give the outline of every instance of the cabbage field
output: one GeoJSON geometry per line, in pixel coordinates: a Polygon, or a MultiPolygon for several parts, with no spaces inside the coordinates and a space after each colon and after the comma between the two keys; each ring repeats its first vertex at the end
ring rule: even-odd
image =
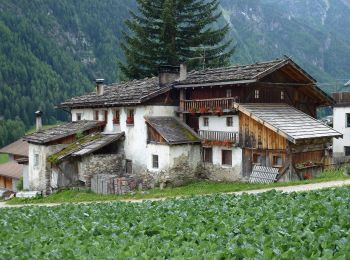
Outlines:
{"type": "Polygon", "coordinates": [[[331,259],[335,258],[350,259],[350,187],[341,188],[303,193],[284,194],[274,191],[256,195],[218,195],[180,199],[172,199],[161,202],[129,203],[120,202],[82,205],[66,205],[54,207],[30,207],[7,209],[0,209],[0,259],[6,259],[37,259],[89,259],[174,258],[180,259],[189,258],[199,259],[208,258],[217,259],[246,258],[269,259],[273,258],[284,259],[318,258],[331,259]]]}

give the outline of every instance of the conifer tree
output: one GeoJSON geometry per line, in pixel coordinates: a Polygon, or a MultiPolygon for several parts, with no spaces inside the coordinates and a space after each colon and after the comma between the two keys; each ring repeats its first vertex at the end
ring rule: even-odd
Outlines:
{"type": "Polygon", "coordinates": [[[124,51],[126,59],[126,63],[120,65],[122,71],[127,78],[142,78],[158,74],[158,67],[161,65],[178,65],[182,62],[187,62],[189,69],[200,69],[204,67],[217,67],[227,65],[233,52],[232,40],[226,40],[226,35],[229,30],[229,25],[227,24],[219,28],[215,28],[216,23],[222,15],[219,9],[219,0],[137,0],[138,6],[138,12],[136,13],[131,11],[131,18],[125,22],[129,31],[124,31],[124,41],[121,46],[124,51]]]}

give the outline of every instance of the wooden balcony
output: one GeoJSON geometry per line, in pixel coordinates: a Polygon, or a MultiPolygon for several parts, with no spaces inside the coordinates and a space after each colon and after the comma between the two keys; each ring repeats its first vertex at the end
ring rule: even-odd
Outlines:
{"type": "Polygon", "coordinates": [[[232,97],[230,98],[218,98],[212,99],[190,100],[180,100],[180,111],[186,113],[211,113],[215,112],[219,110],[234,110],[233,106],[234,104],[237,100],[237,98],[232,97]]]}
{"type": "Polygon", "coordinates": [[[203,140],[214,141],[222,141],[222,142],[226,141],[231,142],[237,145],[239,136],[238,132],[233,132],[215,131],[199,130],[199,135],[203,140]]]}

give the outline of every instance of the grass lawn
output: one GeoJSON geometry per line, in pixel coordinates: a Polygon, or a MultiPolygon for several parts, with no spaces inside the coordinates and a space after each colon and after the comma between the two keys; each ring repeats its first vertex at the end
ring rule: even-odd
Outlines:
{"type": "Polygon", "coordinates": [[[96,194],[90,191],[74,189],[66,190],[53,194],[49,196],[29,199],[23,199],[15,198],[7,202],[9,204],[20,204],[43,203],[53,203],[76,202],[103,201],[107,201],[131,199],[169,198],[173,197],[182,196],[205,195],[210,194],[231,192],[244,191],[277,187],[292,186],[306,184],[325,182],[329,181],[350,179],[350,176],[344,176],[342,170],[331,170],[323,172],[320,177],[309,180],[283,183],[263,184],[255,184],[236,182],[235,183],[229,182],[212,182],[206,181],[193,183],[185,186],[175,188],[155,189],[147,191],[138,191],[132,194],[124,195],[104,195],[96,194]]]}
{"type": "Polygon", "coordinates": [[[7,154],[0,154],[0,164],[2,164],[8,162],[9,159],[7,154]]]}

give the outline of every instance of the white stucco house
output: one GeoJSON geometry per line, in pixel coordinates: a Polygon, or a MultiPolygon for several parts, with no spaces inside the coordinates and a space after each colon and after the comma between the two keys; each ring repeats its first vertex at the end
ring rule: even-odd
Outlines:
{"type": "MultiPolygon", "coordinates": [[[[153,187],[148,182],[180,183],[189,176],[191,180],[198,178],[220,181],[235,181],[243,178],[248,179],[254,165],[271,166],[278,168],[283,176],[288,171],[292,176],[291,164],[302,164],[307,157],[317,158],[317,165],[322,161],[325,153],[323,144],[333,137],[342,136],[339,132],[325,126],[314,119],[317,106],[329,106],[334,101],[316,86],[315,80],[289,58],[285,57],[271,61],[216,69],[187,72],[185,65],[177,66],[162,66],[157,77],[106,85],[102,79],[96,80],[96,88],[93,92],[67,100],[58,106],[71,114],[71,122],[48,130],[40,130],[41,122],[37,120],[39,128],[37,132],[24,138],[29,144],[29,173],[28,182],[31,189],[49,192],[79,182],[89,187],[91,180],[95,182],[94,188],[100,185],[94,176],[101,175],[107,190],[116,183],[120,186],[115,190],[123,190],[129,181],[134,188],[138,185],[133,176],[142,176],[143,182],[141,186],[153,187]],[[298,109],[298,119],[306,118],[310,128],[318,127],[324,129],[310,133],[307,129],[296,137],[292,137],[279,129],[280,123],[289,124],[284,119],[291,110],[290,106],[298,109]],[[248,103],[266,105],[285,103],[278,108],[283,115],[272,121],[261,120],[259,112],[262,106],[253,107],[255,112],[244,115],[239,104],[248,103]],[[294,153],[296,161],[292,162],[292,151],[285,148],[292,139],[296,147],[294,153]],[[309,142],[315,146],[312,151],[298,147],[309,142]],[[295,82],[306,87],[294,88],[295,82]],[[119,180],[114,181],[109,179],[108,175],[119,180]],[[282,79],[286,82],[277,87],[282,79]]],[[[289,131],[293,126],[286,125],[289,131]]]]}

